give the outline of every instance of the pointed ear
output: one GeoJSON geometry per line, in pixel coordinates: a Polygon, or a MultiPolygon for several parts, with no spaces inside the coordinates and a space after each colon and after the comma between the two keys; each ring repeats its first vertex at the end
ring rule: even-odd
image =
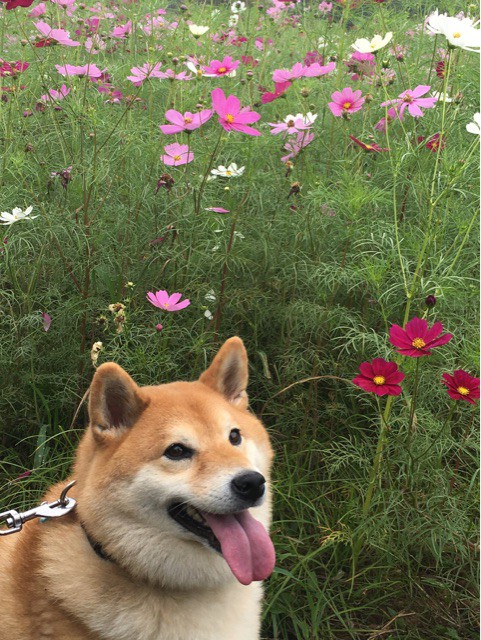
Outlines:
{"type": "Polygon", "coordinates": [[[231,403],[241,408],[247,408],[248,402],[246,391],[248,380],[248,360],[246,351],[242,340],[238,337],[232,337],[225,342],[215,357],[209,368],[200,376],[199,381],[222,394],[231,403]]]}
{"type": "Polygon", "coordinates": [[[115,439],[133,425],[147,404],[140,396],[139,388],[129,375],[118,365],[114,363],[104,363],[97,369],[90,387],[89,409],[90,423],[94,437],[97,441],[102,442],[115,439]]]}

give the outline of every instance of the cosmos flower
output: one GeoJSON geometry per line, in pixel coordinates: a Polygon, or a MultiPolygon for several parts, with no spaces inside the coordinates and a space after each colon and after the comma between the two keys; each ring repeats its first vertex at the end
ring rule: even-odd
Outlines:
{"type": "Polygon", "coordinates": [[[63,84],[58,91],[54,89],[49,89],[47,94],[42,95],[40,99],[43,102],[54,101],[58,101],[62,100],[70,93],[71,89],[64,84],[63,84]]]}
{"type": "Polygon", "coordinates": [[[453,335],[448,333],[441,336],[440,335],[443,330],[443,326],[441,322],[435,322],[431,328],[428,327],[428,322],[424,319],[415,317],[406,324],[405,329],[394,323],[389,332],[390,337],[389,340],[391,344],[397,348],[397,352],[404,356],[415,357],[420,357],[432,354],[430,349],[444,345],[452,339],[453,335]]]}
{"type": "Polygon", "coordinates": [[[188,111],[183,114],[175,110],[171,109],[166,112],[165,118],[173,124],[167,125],[160,125],[160,128],[163,134],[175,134],[184,131],[192,131],[198,128],[210,119],[213,113],[212,109],[205,109],[194,114],[188,111]]]}
{"type": "MultiPolygon", "coordinates": [[[[25,7],[23,8],[29,7],[33,4],[34,0],[6,0],[6,3],[5,7],[7,10],[11,10],[17,7],[25,7]]],[[[5,0],[2,0],[2,2],[5,2],[5,0]]]]}
{"type": "Polygon", "coordinates": [[[230,213],[228,212],[230,211],[220,207],[209,207],[205,208],[206,211],[210,211],[218,213],[230,213]]]}
{"type": "Polygon", "coordinates": [[[147,298],[154,306],[166,311],[171,312],[178,311],[185,308],[190,305],[190,300],[186,299],[180,302],[179,301],[183,294],[181,293],[173,293],[170,296],[166,290],[160,290],[155,293],[149,292],[147,294],[147,298]]]}
{"type": "Polygon", "coordinates": [[[4,225],[11,225],[18,221],[25,219],[29,219],[31,220],[39,216],[29,216],[32,211],[34,207],[30,206],[23,211],[20,207],[16,207],[12,209],[11,213],[7,212],[2,212],[0,215],[0,223],[4,225]]]}
{"type": "Polygon", "coordinates": [[[272,79],[276,83],[282,83],[294,80],[303,77],[318,77],[326,74],[334,70],[336,66],[335,62],[329,62],[327,65],[323,66],[316,62],[310,65],[306,66],[299,62],[300,63],[295,63],[291,69],[276,69],[273,73],[272,79]]]}
{"type": "Polygon", "coordinates": [[[132,75],[126,78],[131,81],[134,86],[141,86],[144,80],[152,78],[160,78],[160,71],[161,63],[146,63],[141,67],[135,67],[131,68],[132,75]]]}
{"type": "Polygon", "coordinates": [[[237,167],[237,163],[232,163],[227,167],[221,165],[216,168],[218,169],[212,169],[210,174],[213,174],[213,179],[216,177],[223,177],[230,178],[239,177],[243,174],[245,170],[245,166],[243,167],[237,167]]]}
{"type": "Polygon", "coordinates": [[[285,151],[286,150],[290,152],[286,155],[280,159],[284,163],[294,157],[298,155],[301,150],[309,145],[313,140],[315,134],[306,131],[298,134],[296,139],[289,140],[284,146],[285,151]]]}
{"type": "Polygon", "coordinates": [[[447,392],[452,399],[457,400],[463,400],[474,405],[476,400],[480,399],[480,379],[472,376],[463,370],[457,370],[451,375],[445,372],[442,376],[443,380],[442,381],[447,388],[447,392]]]}
{"type": "Polygon", "coordinates": [[[46,333],[49,329],[51,324],[52,319],[50,315],[46,312],[42,312],[41,315],[43,324],[43,328],[46,333]]]}
{"type": "Polygon", "coordinates": [[[62,29],[55,29],[51,27],[46,23],[42,21],[33,24],[37,29],[45,38],[49,39],[54,40],[60,44],[66,46],[76,47],[80,45],[80,42],[72,40],[69,34],[66,30],[62,29]]]}
{"type": "Polygon", "coordinates": [[[370,40],[363,38],[357,40],[350,46],[357,51],[361,53],[373,53],[379,50],[387,45],[391,40],[393,36],[393,32],[389,32],[383,37],[379,36],[381,35],[376,35],[370,40]]]}
{"type": "Polygon", "coordinates": [[[471,133],[478,135],[480,135],[481,131],[481,113],[477,112],[479,113],[475,113],[473,117],[473,121],[466,125],[466,130],[471,133]]]}
{"type": "Polygon", "coordinates": [[[55,65],[55,67],[60,74],[64,76],[87,76],[91,79],[95,79],[100,78],[103,74],[105,70],[101,71],[95,64],[89,64],[78,66],[67,64],[63,66],[59,65],[55,65]]]}
{"type": "Polygon", "coordinates": [[[437,101],[437,97],[433,97],[421,98],[430,90],[430,86],[424,85],[420,85],[413,90],[407,90],[401,93],[398,98],[381,103],[381,106],[396,105],[398,118],[402,120],[404,113],[407,107],[409,113],[414,117],[421,117],[424,115],[421,108],[433,108],[437,101]]]}
{"type": "Polygon", "coordinates": [[[309,129],[311,126],[311,122],[305,122],[304,118],[301,113],[296,116],[288,115],[283,122],[273,123],[267,123],[272,127],[271,132],[272,135],[276,135],[280,133],[284,133],[284,137],[287,135],[297,134],[302,131],[309,129]]]}
{"type": "Polygon", "coordinates": [[[209,30],[209,26],[202,26],[193,24],[189,24],[189,29],[193,36],[197,38],[204,34],[209,30]]]}
{"type": "Polygon", "coordinates": [[[202,67],[203,75],[206,77],[216,77],[223,76],[234,77],[236,74],[236,70],[240,63],[239,59],[235,61],[230,56],[226,56],[222,61],[216,59],[211,61],[209,65],[202,67]]]}
{"type": "Polygon", "coordinates": [[[194,158],[194,153],[190,151],[188,145],[182,145],[178,143],[173,143],[164,147],[166,154],[161,156],[161,159],[164,164],[172,166],[178,166],[192,162],[194,158]]]}
{"type": "Polygon", "coordinates": [[[222,89],[216,88],[211,93],[214,111],[219,115],[219,124],[227,131],[234,131],[241,132],[258,137],[261,133],[248,125],[253,123],[259,120],[261,116],[257,112],[250,111],[246,108],[241,108],[239,99],[233,95],[226,97],[222,89]]]}
{"type": "Polygon", "coordinates": [[[274,93],[266,92],[262,94],[261,99],[262,104],[269,103],[277,99],[284,94],[287,89],[293,84],[288,81],[282,82],[275,83],[275,88],[274,93]]]}
{"type": "Polygon", "coordinates": [[[246,11],[246,3],[240,0],[238,0],[231,5],[231,12],[235,14],[240,13],[246,11]]]}
{"type": "Polygon", "coordinates": [[[369,144],[367,144],[361,141],[352,135],[349,135],[349,138],[354,142],[365,150],[369,152],[381,152],[390,150],[386,148],[381,148],[380,146],[375,143],[369,144]]]}
{"type": "Polygon", "coordinates": [[[334,92],[331,96],[332,102],[327,104],[335,117],[342,116],[359,111],[364,103],[365,99],[362,95],[362,91],[360,90],[353,91],[349,86],[341,91],[334,92]]]}
{"type": "Polygon", "coordinates": [[[120,25],[113,28],[113,29],[110,33],[110,37],[121,39],[124,39],[126,35],[128,35],[132,30],[132,21],[130,20],[123,25],[120,25]]]}
{"type": "Polygon", "coordinates": [[[426,23],[426,27],[431,33],[444,35],[451,47],[458,47],[470,51],[480,52],[481,44],[480,29],[475,28],[478,23],[467,17],[460,18],[447,16],[447,13],[441,14],[437,10],[428,17],[426,23]]]}
{"type": "Polygon", "coordinates": [[[360,375],[355,377],[352,382],[364,390],[375,394],[379,396],[388,395],[397,396],[401,394],[402,390],[399,384],[403,380],[405,376],[402,372],[398,370],[398,366],[396,363],[387,361],[382,358],[375,358],[370,362],[364,362],[359,365],[360,375]]]}
{"type": "MultiPolygon", "coordinates": [[[[426,143],[425,142],[425,147],[435,153],[444,149],[446,145],[445,138],[436,133],[428,139],[426,143]]],[[[426,139],[422,136],[419,136],[417,139],[418,144],[422,143],[426,139]]]]}

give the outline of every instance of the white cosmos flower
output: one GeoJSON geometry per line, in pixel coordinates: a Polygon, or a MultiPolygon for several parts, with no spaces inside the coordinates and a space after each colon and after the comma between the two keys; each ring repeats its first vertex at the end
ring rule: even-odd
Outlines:
{"type": "Polygon", "coordinates": [[[194,37],[198,38],[198,37],[203,35],[209,30],[209,26],[202,26],[193,24],[189,24],[189,29],[194,37]]]}
{"type": "Polygon", "coordinates": [[[203,74],[203,72],[201,68],[195,65],[192,61],[185,62],[185,66],[193,73],[200,78],[203,74]]]}
{"type": "Polygon", "coordinates": [[[213,176],[217,176],[230,178],[237,177],[241,176],[245,171],[245,167],[237,167],[237,163],[232,163],[227,167],[221,165],[216,168],[218,169],[212,169],[211,172],[213,176]]]}
{"type": "Polygon", "coordinates": [[[383,37],[377,34],[370,40],[363,38],[359,39],[354,42],[351,46],[357,51],[361,53],[373,53],[379,50],[387,45],[391,40],[393,36],[393,32],[389,32],[383,37]]]}
{"type": "Polygon", "coordinates": [[[462,18],[450,17],[446,13],[440,14],[437,10],[427,18],[426,25],[427,29],[434,34],[439,34],[444,35],[452,47],[458,47],[466,50],[479,52],[481,45],[480,29],[475,28],[479,21],[475,22],[469,17],[462,18]]]}
{"type": "Polygon", "coordinates": [[[480,135],[481,133],[481,113],[477,112],[479,113],[475,113],[473,117],[473,121],[466,125],[466,130],[471,133],[478,135],[480,135]]]}
{"type": "Polygon", "coordinates": [[[230,18],[228,23],[229,27],[233,27],[237,26],[239,19],[239,15],[235,14],[231,14],[230,18]]]}
{"type": "Polygon", "coordinates": [[[243,12],[246,10],[246,3],[240,0],[235,2],[231,5],[231,12],[235,14],[243,12]]]}
{"type": "Polygon", "coordinates": [[[439,102],[443,102],[450,103],[454,101],[454,99],[443,93],[437,92],[433,92],[432,97],[435,97],[439,102]]]}
{"type": "Polygon", "coordinates": [[[306,115],[299,113],[295,115],[289,115],[284,118],[284,122],[288,123],[288,122],[297,120],[302,119],[305,125],[310,125],[314,123],[318,116],[317,114],[313,114],[309,111],[306,115]]]}
{"type": "Polygon", "coordinates": [[[212,289],[207,292],[207,293],[204,297],[204,299],[210,302],[215,302],[217,298],[216,299],[215,291],[212,289]]]}
{"type": "Polygon", "coordinates": [[[27,218],[31,220],[39,216],[29,216],[32,211],[33,207],[29,206],[25,211],[18,207],[14,208],[11,213],[5,212],[0,213],[0,223],[4,225],[10,225],[18,221],[27,218]]]}

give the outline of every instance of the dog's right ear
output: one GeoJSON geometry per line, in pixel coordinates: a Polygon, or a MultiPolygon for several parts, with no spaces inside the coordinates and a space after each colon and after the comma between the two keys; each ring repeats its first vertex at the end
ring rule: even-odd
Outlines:
{"type": "Polygon", "coordinates": [[[114,363],[103,363],[96,371],[90,387],[89,410],[90,423],[95,439],[101,443],[115,439],[133,425],[148,404],[140,397],[139,388],[130,376],[118,365],[114,363]]]}

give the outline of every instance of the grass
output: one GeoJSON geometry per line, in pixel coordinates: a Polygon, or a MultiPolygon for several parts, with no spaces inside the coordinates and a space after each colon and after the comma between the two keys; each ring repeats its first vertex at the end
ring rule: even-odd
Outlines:
{"type": "MultiPolygon", "coordinates": [[[[275,23],[256,2],[240,18],[237,32],[248,39],[237,48],[202,36],[198,46],[186,28],[186,17],[221,33],[230,15],[227,7],[211,18],[211,4],[189,3],[186,12],[170,8],[165,19],[179,21],[178,28],[147,37],[138,26],[148,9],[145,2],[121,7],[125,18],[104,24],[134,23],[135,29],[125,42],[106,38],[107,50],[89,57],[84,48],[32,47],[34,28],[24,9],[7,12],[1,27],[6,60],[27,60],[31,67],[16,78],[2,78],[4,87],[25,86],[3,94],[0,110],[2,210],[32,205],[37,218],[5,227],[0,276],[0,367],[4,379],[0,401],[0,506],[31,507],[51,483],[65,477],[87,418],[84,406],[75,414],[93,373],[90,350],[96,340],[104,344],[98,362],[116,360],[141,384],[197,378],[224,339],[238,333],[249,350],[251,407],[266,423],[276,449],[274,535],[279,567],[267,584],[263,637],[273,640],[405,638],[411,640],[468,640],[477,636],[478,508],[477,412],[467,403],[450,401],[440,375],[461,368],[476,376],[478,365],[477,139],[464,128],[479,108],[478,54],[454,49],[449,79],[444,81],[432,70],[446,41],[415,30],[432,8],[425,3],[364,3],[351,10],[334,5],[332,21],[318,16],[315,6],[300,15],[299,25],[275,23]],[[402,395],[389,406],[385,446],[379,472],[371,475],[386,398],[379,403],[350,383],[363,360],[397,358],[388,341],[389,327],[417,316],[440,321],[455,339],[420,361],[417,384],[415,359],[396,359],[405,376],[402,395]],[[210,91],[218,85],[261,114],[259,139],[220,130],[215,118],[189,138],[196,158],[192,164],[170,169],[159,161],[164,146],[174,140],[158,132],[168,108],[210,107],[210,91]],[[151,80],[136,89],[126,80],[131,68],[150,60],[183,69],[184,55],[195,53],[210,59],[253,55],[259,66],[241,65],[235,78],[193,80],[187,83],[151,80]],[[393,83],[383,87],[352,81],[344,65],[355,39],[391,30],[407,51],[401,63],[385,48],[376,59],[396,73],[393,83]],[[326,38],[325,59],[336,56],[337,71],[319,79],[296,80],[284,98],[261,106],[259,84],[272,90],[272,70],[291,66],[317,47],[318,37],[326,38]],[[380,103],[422,83],[442,92],[444,82],[459,99],[388,126],[387,136],[373,128],[385,112],[380,103]],[[270,135],[267,123],[309,110],[317,114],[314,142],[295,158],[291,169],[280,162],[284,140],[270,135]],[[53,65],[90,61],[110,72],[112,86],[141,100],[109,105],[88,79],[61,79],[53,65]],[[327,106],[332,92],[350,85],[374,99],[348,120],[333,117],[327,106]],[[158,314],[145,300],[147,290],[181,291],[193,303],[179,314],[158,314]],[[34,108],[41,95],[64,82],[73,89],[59,110],[34,108]],[[235,162],[246,169],[243,177],[204,182],[210,168],[235,162]],[[389,153],[366,153],[350,141],[347,134],[391,148],[389,153]],[[446,149],[432,154],[424,142],[441,130],[446,132],[446,149]],[[119,301],[126,305],[121,330],[108,306],[119,301]],[[155,187],[165,172],[175,177],[172,191],[155,187]],[[57,174],[72,165],[71,178],[64,189],[57,174]],[[257,36],[274,40],[261,51],[253,46],[257,36]],[[53,316],[49,332],[42,330],[42,311],[53,316]],[[212,205],[231,210],[226,216],[203,210],[212,205]],[[427,295],[437,296],[435,308],[425,306],[427,295]],[[217,301],[205,299],[212,289],[217,301]]],[[[438,3],[451,15],[468,8],[465,2],[438,3]]],[[[57,24],[63,10],[50,4],[44,21],[57,24]]],[[[73,37],[76,19],[88,15],[81,8],[67,24],[73,37]]]]}

